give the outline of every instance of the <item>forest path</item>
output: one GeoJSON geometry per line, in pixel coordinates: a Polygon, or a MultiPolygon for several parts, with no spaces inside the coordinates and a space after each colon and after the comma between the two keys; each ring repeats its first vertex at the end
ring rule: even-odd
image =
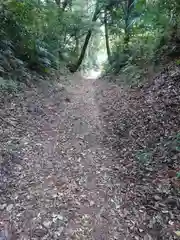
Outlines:
{"type": "Polygon", "coordinates": [[[36,105],[33,109],[37,108],[35,118],[29,109],[30,114],[27,118],[31,125],[26,134],[22,134],[20,142],[24,145],[18,153],[18,157],[13,155],[7,162],[3,161],[1,172],[1,212],[0,219],[1,235],[6,235],[10,239],[77,239],[88,240],[93,239],[98,240],[127,239],[127,227],[124,222],[123,218],[125,209],[123,209],[123,185],[118,178],[116,169],[113,160],[115,157],[114,153],[107,147],[103,146],[102,139],[102,124],[99,117],[99,110],[95,100],[95,93],[97,86],[94,79],[83,79],[80,77],[73,80],[71,85],[67,88],[69,96],[65,98],[63,110],[59,102],[62,102],[58,92],[45,94],[36,91],[36,95],[33,96],[32,92],[27,94],[36,105]],[[38,112],[43,113],[43,117],[36,116],[38,112]],[[38,130],[33,126],[38,123],[38,130]],[[23,157],[19,158],[21,152],[23,157]]]}

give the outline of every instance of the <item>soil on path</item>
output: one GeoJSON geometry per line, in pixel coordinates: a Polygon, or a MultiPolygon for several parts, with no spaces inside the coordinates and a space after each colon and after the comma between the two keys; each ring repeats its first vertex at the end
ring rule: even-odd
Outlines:
{"type": "Polygon", "coordinates": [[[103,146],[103,125],[100,120],[98,107],[94,96],[97,86],[92,79],[80,79],[73,79],[72,84],[67,88],[68,96],[64,96],[61,90],[55,89],[34,89],[26,92],[23,96],[12,101],[6,101],[1,104],[2,111],[8,113],[8,123],[6,126],[5,116],[1,126],[1,170],[0,175],[1,179],[0,188],[0,239],[60,239],[102,240],[121,239],[142,239],[137,237],[131,238],[128,229],[133,227],[134,222],[128,219],[126,206],[126,189],[118,177],[119,173],[115,162],[116,154],[107,146],[103,146]]]}

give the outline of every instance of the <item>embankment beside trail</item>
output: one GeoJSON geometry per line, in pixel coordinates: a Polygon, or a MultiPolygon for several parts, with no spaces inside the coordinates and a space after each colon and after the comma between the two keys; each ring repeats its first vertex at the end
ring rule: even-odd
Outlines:
{"type": "Polygon", "coordinates": [[[180,229],[179,223],[180,221],[180,205],[179,196],[180,182],[179,178],[180,168],[180,77],[180,67],[175,65],[171,65],[155,77],[153,81],[140,88],[126,90],[122,87],[111,84],[102,84],[96,94],[96,99],[99,106],[101,119],[104,121],[104,126],[105,132],[109,134],[104,137],[105,143],[118,153],[117,166],[119,170],[119,177],[125,181],[128,189],[133,191],[136,209],[145,209],[145,218],[142,224],[142,229],[146,229],[154,239],[176,239],[174,231],[180,229]]]}

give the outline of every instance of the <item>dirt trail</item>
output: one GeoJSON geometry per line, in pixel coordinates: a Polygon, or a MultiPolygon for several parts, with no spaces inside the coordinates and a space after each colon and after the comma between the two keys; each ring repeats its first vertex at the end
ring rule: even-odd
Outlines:
{"type": "Polygon", "coordinates": [[[13,157],[16,161],[11,159],[10,165],[4,164],[1,173],[1,187],[0,210],[1,214],[0,229],[0,240],[5,235],[10,239],[78,239],[87,240],[94,239],[98,240],[125,239],[132,239],[128,237],[127,227],[123,218],[125,209],[123,208],[125,199],[125,190],[123,196],[123,185],[118,178],[113,161],[115,157],[114,153],[107,147],[103,146],[102,141],[102,124],[99,118],[99,111],[94,96],[96,85],[92,79],[78,79],[73,81],[72,85],[68,87],[69,97],[65,99],[64,108],[63,110],[58,103],[63,100],[51,94],[41,98],[42,93],[35,96],[41,99],[42,109],[45,117],[36,119],[39,123],[38,129],[34,128],[33,118],[27,119],[32,122],[32,127],[26,135],[22,136],[23,144],[23,155],[21,159],[13,157]],[[8,171],[8,166],[11,170],[11,175],[8,171]],[[48,117],[48,121],[43,120],[48,117]]]}

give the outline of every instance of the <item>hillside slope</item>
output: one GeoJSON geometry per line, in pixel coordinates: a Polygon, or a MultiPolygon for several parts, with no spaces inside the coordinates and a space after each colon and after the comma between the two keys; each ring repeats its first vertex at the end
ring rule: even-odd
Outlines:
{"type": "Polygon", "coordinates": [[[180,212],[179,192],[180,184],[179,176],[180,166],[180,137],[179,133],[180,127],[180,67],[173,64],[159,74],[150,82],[140,89],[133,89],[129,90],[110,84],[106,85],[101,91],[97,90],[96,98],[99,104],[102,118],[105,124],[104,128],[107,134],[104,137],[104,141],[109,144],[110,143],[112,149],[116,150],[119,154],[117,165],[120,169],[119,174],[120,179],[126,182],[126,188],[128,192],[132,192],[132,196],[133,204],[129,202],[130,205],[134,205],[134,207],[138,213],[134,219],[137,225],[140,221],[142,225],[142,232],[149,232],[153,239],[173,239],[173,231],[180,229],[180,220],[179,216],[180,212]],[[141,218],[139,215],[142,209],[141,218]]]}

